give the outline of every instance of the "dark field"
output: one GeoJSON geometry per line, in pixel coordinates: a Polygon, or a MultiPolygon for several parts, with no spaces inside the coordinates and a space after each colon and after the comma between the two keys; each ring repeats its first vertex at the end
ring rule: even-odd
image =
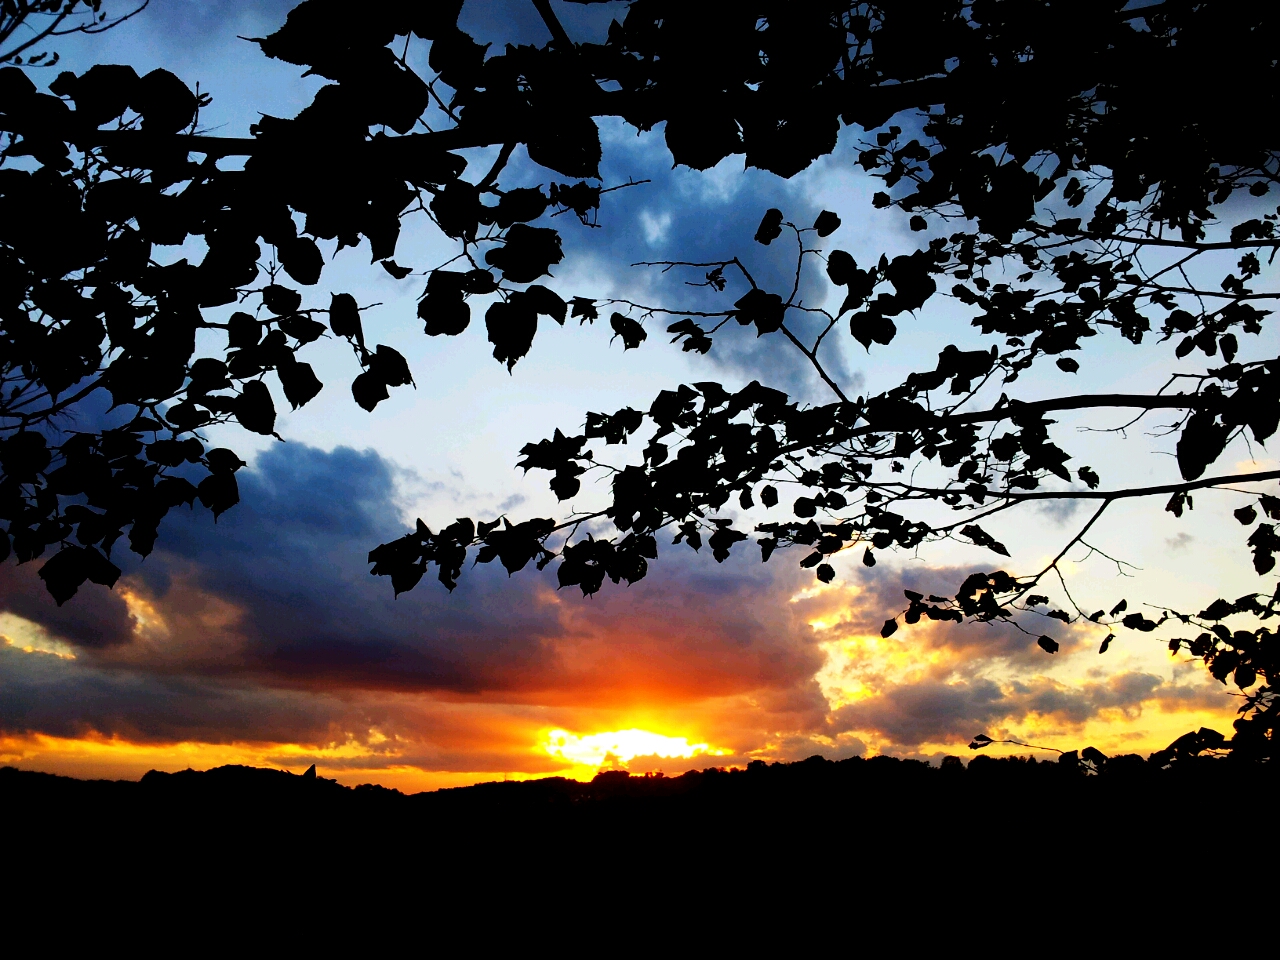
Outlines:
{"type": "Polygon", "coordinates": [[[291,893],[365,884],[387,885],[386,896],[429,895],[439,902],[478,897],[529,897],[546,884],[598,901],[621,889],[662,889],[685,896],[719,896],[733,890],[789,899],[832,879],[864,893],[952,902],[1034,901],[1065,884],[1086,900],[1121,882],[1150,895],[1207,866],[1211,876],[1245,872],[1253,850],[1273,843],[1273,817],[1255,812],[1273,803],[1276,778],[1270,767],[1202,757],[1181,759],[1161,768],[1134,755],[1089,765],[975,757],[967,768],[953,761],[939,767],[889,758],[808,761],[656,778],[604,772],[588,783],[559,778],[494,783],[413,795],[366,784],[352,789],[321,777],[245,767],[148,774],[139,782],[78,780],[5,768],[0,771],[0,813],[9,826],[8,873],[38,884],[73,877],[93,883],[159,884],[161,896],[199,889],[267,893],[283,882],[291,893]]]}

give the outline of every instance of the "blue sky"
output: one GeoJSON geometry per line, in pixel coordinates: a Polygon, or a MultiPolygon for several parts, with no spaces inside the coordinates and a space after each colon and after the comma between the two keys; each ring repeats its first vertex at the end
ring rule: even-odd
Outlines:
{"type": "MultiPolygon", "coordinates": [[[[426,338],[414,313],[424,277],[393,280],[359,247],[331,260],[316,296],[346,290],[366,305],[367,338],[396,347],[410,362],[417,389],[399,389],[371,415],[354,406],[347,385],[358,370],[346,344],[321,340],[306,355],[327,387],[311,404],[277,422],[284,444],[226,426],[211,436],[254,462],[241,476],[243,503],[215,525],[207,511],[173,518],[146,563],[130,562],[117,592],[83,590],[74,609],[55,610],[34,587],[33,570],[0,569],[2,697],[0,755],[23,766],[111,774],[236,759],[298,767],[314,760],[334,774],[417,787],[581,769],[543,748],[549,728],[585,735],[636,727],[719,750],[717,762],[876,752],[938,756],[982,729],[1147,750],[1202,722],[1228,723],[1231,701],[1150,638],[1125,638],[1102,660],[1092,633],[1063,631],[1064,652],[1051,663],[1022,637],[990,628],[924,626],[879,643],[878,624],[899,607],[902,582],[943,592],[990,555],[954,544],[868,570],[842,556],[835,585],[819,590],[788,555],[761,566],[752,547],[726,564],[667,547],[649,580],[587,600],[556,590],[551,576],[475,568],[452,595],[430,579],[400,600],[368,573],[363,554],[420,516],[435,528],[459,516],[524,518],[561,512],[538,472],[525,477],[514,465],[522,444],[581,426],[585,412],[647,407],[659,389],[714,378],[731,387],[756,378],[814,402],[829,399],[800,357],[777,341],[729,324],[706,359],[667,345],[662,318],[647,320],[648,342],[625,354],[605,323],[541,327],[531,353],[510,373],[491,357],[479,311],[462,337],[426,338]]],[[[548,285],[562,294],[692,306],[702,294],[633,261],[742,258],[767,287],[789,287],[792,248],[750,242],[763,210],[775,205],[801,225],[830,208],[844,224],[828,242],[864,262],[918,248],[900,213],[872,210],[873,182],[853,164],[858,130],[844,129],[836,151],[790,181],[743,167],[737,156],[704,173],[673,168],[659,129],[645,134],[603,121],[605,184],[645,178],[652,182],[605,195],[597,230],[557,217],[567,256],[548,285]]],[[[291,3],[154,0],[147,12],[107,35],[58,43],[64,66],[79,70],[97,61],[166,68],[214,97],[201,124],[218,135],[243,136],[259,112],[291,117],[320,84],[240,38],[274,30],[291,3]]],[[[1139,568],[1128,581],[1097,557],[1073,572],[1072,588],[1083,604],[1108,605],[1122,596],[1189,605],[1258,588],[1236,532],[1221,520],[1244,499],[1206,493],[1180,522],[1154,502],[1118,507],[1097,545],[1139,568]]],[[[932,368],[943,345],[983,346],[961,305],[938,297],[918,318],[901,318],[899,339],[869,356],[845,331],[831,341],[830,369],[856,394],[892,387],[909,370],[932,368]]],[[[1060,418],[1064,445],[1114,486],[1175,479],[1171,438],[1077,432],[1110,423],[1094,414],[1060,418]]],[[[1019,382],[1016,395],[1154,389],[1166,375],[1170,357],[1101,336],[1074,377],[1050,367],[1019,382]]],[[[1030,509],[987,527],[1014,550],[1011,569],[1027,569],[1054,553],[1084,513],[1030,509]]],[[[482,41],[543,43],[547,35],[529,2],[467,2],[461,23],[482,41]]],[[[454,246],[421,217],[407,221],[395,259],[421,273],[454,256],[454,246]]],[[[597,37],[626,6],[555,3],[573,37],[597,37]]],[[[505,187],[549,182],[520,149],[502,179],[505,187]]],[[[704,755],[636,756],[631,768],[710,764],[704,755]]],[[[830,286],[810,267],[803,281],[807,303],[821,304],[830,286]]],[[[1224,473],[1252,458],[1242,445],[1218,461],[1224,473]]],[[[491,155],[472,151],[468,177],[478,179],[491,155]]],[[[574,506],[591,506],[590,483],[574,506]]],[[[1275,349],[1272,336],[1248,350],[1275,349]]]]}

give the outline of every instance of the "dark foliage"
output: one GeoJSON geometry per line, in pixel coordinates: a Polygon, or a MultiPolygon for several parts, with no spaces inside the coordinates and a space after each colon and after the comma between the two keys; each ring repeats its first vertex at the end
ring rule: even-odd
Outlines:
{"type": "Polygon", "coordinates": [[[32,884],[73,876],[79,883],[125,882],[133,893],[156,890],[161,901],[201,893],[217,903],[229,895],[272,901],[332,897],[350,883],[364,889],[373,875],[385,881],[379,901],[407,898],[419,912],[443,901],[474,909],[527,902],[544,888],[579,905],[635,888],[647,896],[693,896],[699,904],[734,891],[753,896],[776,885],[775,899],[802,877],[805,898],[820,877],[880,897],[889,881],[911,891],[907,909],[955,900],[957,889],[984,896],[1011,875],[1052,875],[1055,883],[1086,883],[1101,870],[1168,869],[1183,877],[1221,858],[1220,831],[1235,830],[1231,804],[1241,796],[1269,796],[1275,788],[1272,768],[1204,758],[1149,763],[1136,756],[1109,758],[1089,750],[1060,762],[976,757],[966,766],[949,757],[939,767],[886,757],[831,762],[818,757],[791,764],[751,763],[745,771],[711,768],[670,777],[601,772],[590,784],[561,778],[493,783],[413,795],[371,785],[348,788],[322,777],[243,767],[147,774],[140,782],[86,781],[0,768],[0,812],[9,817],[40,816],[7,847],[10,874],[32,884]],[[1170,845],[1190,815],[1219,831],[1170,845]],[[1097,811],[1087,827],[1076,831],[1079,810],[1097,811]],[[78,829],[87,813],[109,829],[78,829]]]}
{"type": "MultiPolygon", "coordinates": [[[[295,118],[263,117],[243,140],[202,136],[198,112],[206,102],[170,73],[104,65],[57,77],[44,94],[19,67],[0,68],[0,519],[0,554],[25,562],[50,554],[41,574],[60,603],[86,582],[114,583],[113,547],[121,537],[145,556],[168,509],[197,500],[217,513],[237,502],[234,453],[206,449],[199,430],[226,420],[270,436],[277,414],[264,378],[274,376],[294,409],[323,387],[299,352],[327,333],[349,340],[359,369],[350,392],[367,411],[413,379],[404,358],[384,345],[367,346],[358,303],[340,292],[318,307],[297,288],[317,286],[325,264],[320,244],[370,245],[374,260],[406,283],[413,270],[394,261],[402,216],[424,214],[462,246],[454,267],[430,270],[419,310],[427,335],[459,335],[470,327],[472,297],[491,297],[484,323],[495,359],[511,370],[533,347],[540,318],[595,320],[604,306],[625,352],[648,339],[637,316],[682,316],[666,328],[686,351],[706,354],[729,319],[804,355],[832,392],[829,404],[807,406],[758,381],[734,393],[708,381],[661,391],[648,410],[589,415],[585,432],[525,446],[523,467],[549,471],[558,498],[573,498],[586,471],[606,469],[585,441],[618,442],[651,427],[643,463],[613,472],[609,506],[569,520],[460,520],[437,533],[425,526],[372,551],[373,571],[410,590],[433,563],[451,588],[469,553],[512,571],[561,559],[560,582],[586,592],[644,576],[661,534],[722,560],[747,537],[720,509],[776,501],[782,483],[791,516],[755,528],[764,560],[780,547],[804,546],[801,565],[829,582],[835,552],[912,549],[949,537],[1007,557],[1010,551],[977,522],[988,514],[1060,499],[1097,500],[1097,512],[1042,571],[973,573],[950,597],[911,596],[901,619],[1056,620],[1115,628],[1148,633],[1172,619],[1204,630],[1184,646],[1248,696],[1233,747],[1258,758],[1276,751],[1276,636],[1267,629],[1280,589],[1216,603],[1200,615],[1038,610],[1034,591],[1116,500],[1164,496],[1173,515],[1193,507],[1192,492],[1244,479],[1211,471],[1233,437],[1264,444],[1280,423],[1280,361],[1250,352],[1276,293],[1251,287],[1280,244],[1265,198],[1280,175],[1275,126],[1280,15],[1273,6],[1167,0],[1132,10],[1121,0],[683,3],[637,0],[600,44],[573,43],[547,2],[534,3],[554,38],[545,46],[482,47],[456,26],[460,4],[379,3],[354,18],[338,0],[305,0],[260,49],[329,81],[295,118]],[[675,162],[704,170],[730,155],[787,178],[833,150],[842,124],[862,130],[859,166],[884,182],[873,206],[902,211],[923,242],[914,253],[860,265],[846,252],[811,245],[840,229],[833,213],[800,228],[776,208],[763,214],[756,241],[796,240],[797,282],[789,292],[764,289],[740,261],[662,266],[698,271],[725,306],[703,312],[565,296],[543,285],[564,258],[557,229],[533,222],[568,210],[587,225],[599,209],[600,116],[617,116],[641,131],[660,126],[675,162]],[[942,296],[966,307],[989,349],[942,348],[936,364],[878,396],[850,397],[823,365],[819,350],[841,321],[868,352],[892,342],[914,313],[942,296]],[[1051,430],[1057,410],[1174,411],[1178,481],[1144,488],[1108,488],[1095,468],[1076,463],[1051,430]],[[1174,393],[1069,395],[969,407],[979,390],[1015,383],[1037,363],[1069,378],[1091,342],[1142,348],[1146,363],[1206,359],[1203,369],[1170,372],[1174,393]],[[832,312],[799,301],[800,266],[821,256],[842,304],[832,312]],[[573,182],[502,188],[504,165],[520,143],[538,165],[573,182]],[[123,416],[112,429],[76,432],[71,415],[99,390],[123,416]],[[467,180],[459,148],[501,145],[494,167],[467,180]],[[399,51],[411,40],[430,42],[430,76],[418,76],[399,51]],[[199,264],[163,255],[190,236],[208,245],[199,264]],[[225,332],[226,348],[196,356],[199,330],[225,332]],[[806,312],[823,330],[806,341],[788,324],[806,312]],[[953,509],[955,522],[925,521],[923,506],[953,509]],[[916,484],[909,461],[937,480],[916,484]]],[[[1241,508],[1257,573],[1272,573],[1280,536],[1241,508]]]]}

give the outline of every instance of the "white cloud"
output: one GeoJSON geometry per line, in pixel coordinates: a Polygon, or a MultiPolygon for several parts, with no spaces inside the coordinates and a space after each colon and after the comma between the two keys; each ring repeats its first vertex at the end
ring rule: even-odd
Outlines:
{"type": "Polygon", "coordinates": [[[660,244],[665,240],[672,221],[672,215],[665,211],[656,215],[647,209],[640,213],[639,218],[646,242],[653,247],[660,244]]]}

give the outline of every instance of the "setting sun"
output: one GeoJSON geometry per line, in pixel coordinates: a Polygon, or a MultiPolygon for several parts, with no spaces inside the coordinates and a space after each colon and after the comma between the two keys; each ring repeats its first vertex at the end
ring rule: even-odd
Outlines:
{"type": "Polygon", "coordinates": [[[686,759],[699,755],[720,755],[725,752],[714,749],[705,743],[690,744],[686,737],[670,737],[639,729],[631,729],[580,736],[561,729],[549,730],[543,745],[548,754],[581,766],[596,767],[618,764],[624,765],[636,756],[653,756],[686,759]]]}

